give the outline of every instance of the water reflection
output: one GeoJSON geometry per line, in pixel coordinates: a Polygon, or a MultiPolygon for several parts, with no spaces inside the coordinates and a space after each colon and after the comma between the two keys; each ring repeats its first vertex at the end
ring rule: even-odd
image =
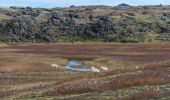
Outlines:
{"type": "Polygon", "coordinates": [[[74,60],[70,60],[66,66],[65,65],[65,69],[77,71],[88,72],[100,72],[100,70],[94,67],[87,66],[85,65],[80,61],[74,60]]]}

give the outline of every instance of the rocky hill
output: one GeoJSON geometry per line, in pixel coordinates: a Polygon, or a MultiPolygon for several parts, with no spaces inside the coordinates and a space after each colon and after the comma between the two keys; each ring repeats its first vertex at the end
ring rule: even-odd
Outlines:
{"type": "Polygon", "coordinates": [[[105,6],[83,6],[75,7],[77,6],[72,6],[68,8],[56,8],[48,9],[42,8],[20,7],[0,8],[0,41],[3,42],[63,42],[86,41],[93,41],[116,42],[166,42],[170,41],[170,6],[165,6],[159,5],[157,6],[140,6],[136,7],[130,6],[117,6],[113,7],[105,6]]]}

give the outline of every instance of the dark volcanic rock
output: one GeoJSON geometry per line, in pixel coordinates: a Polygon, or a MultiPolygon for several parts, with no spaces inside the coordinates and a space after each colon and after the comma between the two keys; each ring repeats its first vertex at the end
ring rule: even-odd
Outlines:
{"type": "Polygon", "coordinates": [[[0,22],[0,30],[1,32],[4,28],[6,23],[4,22],[0,22]]]}
{"type": "Polygon", "coordinates": [[[7,37],[8,37],[12,40],[10,41],[32,41],[34,39],[34,35],[38,30],[38,25],[35,19],[36,18],[32,18],[34,17],[28,15],[24,15],[24,16],[15,17],[14,19],[10,20],[6,26],[5,25],[6,30],[4,31],[8,32],[7,37]]]}
{"type": "Polygon", "coordinates": [[[128,7],[131,6],[125,3],[121,3],[123,4],[119,4],[118,6],[124,7],[128,7]]]}
{"type": "Polygon", "coordinates": [[[24,8],[12,7],[7,10],[2,10],[2,15],[10,17],[4,20],[0,18],[0,40],[4,39],[8,41],[15,42],[19,41],[26,42],[47,42],[66,41],[75,37],[75,41],[80,40],[97,40],[117,42],[125,42],[130,40],[131,41],[144,41],[148,34],[158,34],[160,35],[170,33],[170,19],[169,14],[170,16],[169,6],[164,7],[164,6],[159,7],[155,6],[147,6],[147,10],[146,7],[123,7],[125,6],[130,6],[126,4],[121,4],[120,7],[96,6],[85,6],[75,7],[77,6],[66,8],[56,8],[50,9],[38,8],[34,8],[28,7],[24,8]],[[154,13],[153,10],[157,10],[154,13]]]}
{"type": "Polygon", "coordinates": [[[36,25],[36,22],[34,18],[30,16],[26,15],[25,16],[21,16],[17,17],[12,20],[13,23],[11,28],[13,29],[13,33],[16,34],[27,34],[29,29],[31,29],[32,26],[32,29],[35,23],[36,25]]]}

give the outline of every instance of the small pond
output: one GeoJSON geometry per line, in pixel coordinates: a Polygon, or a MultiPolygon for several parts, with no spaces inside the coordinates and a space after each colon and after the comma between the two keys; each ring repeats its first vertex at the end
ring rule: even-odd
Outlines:
{"type": "Polygon", "coordinates": [[[69,60],[67,66],[66,64],[65,69],[77,71],[88,72],[100,72],[100,70],[94,67],[87,66],[82,63],[81,61],[73,60],[69,60]]]}

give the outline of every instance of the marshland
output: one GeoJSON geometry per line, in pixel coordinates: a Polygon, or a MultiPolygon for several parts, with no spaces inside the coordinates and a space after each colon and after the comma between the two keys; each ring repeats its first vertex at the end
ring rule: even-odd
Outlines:
{"type": "Polygon", "coordinates": [[[51,43],[47,44],[43,43],[41,44],[16,44],[10,45],[4,44],[0,46],[0,95],[1,99],[29,99],[34,100],[41,99],[64,100],[75,100],[79,99],[84,100],[95,99],[108,100],[115,99],[128,100],[151,99],[169,99],[170,89],[170,45],[168,44],[155,44],[145,43],[135,44],[127,43],[129,44],[115,43],[102,43],[98,44],[94,43],[77,43],[73,44],[51,43]],[[80,62],[87,66],[92,66],[100,70],[100,72],[86,72],[64,69],[70,60],[75,60],[80,62]],[[108,70],[101,69],[101,66],[105,66],[108,70]],[[55,66],[51,64],[55,64],[55,66]]]}

